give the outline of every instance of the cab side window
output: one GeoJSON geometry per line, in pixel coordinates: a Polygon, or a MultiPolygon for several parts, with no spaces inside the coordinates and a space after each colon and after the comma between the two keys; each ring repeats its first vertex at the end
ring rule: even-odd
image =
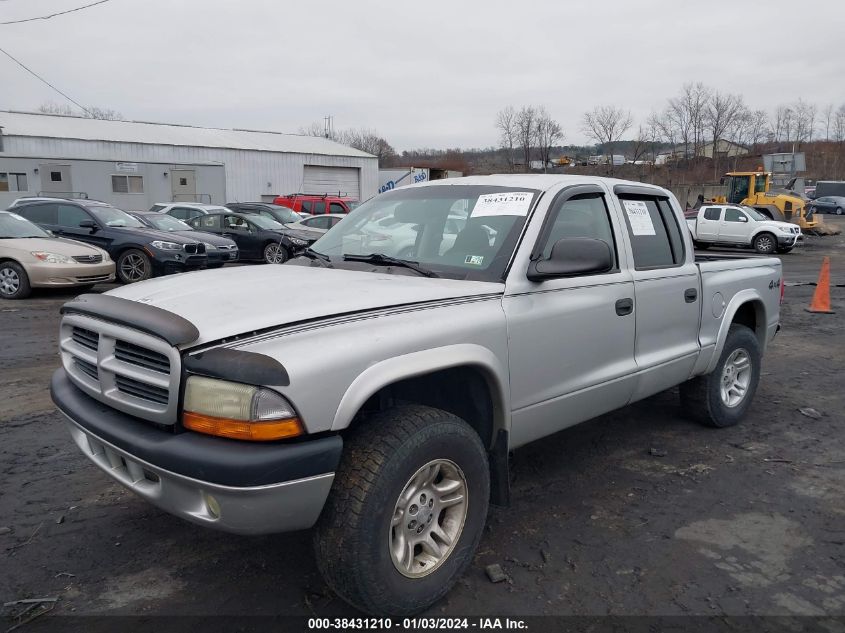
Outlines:
{"type": "Polygon", "coordinates": [[[738,209],[732,208],[728,208],[725,212],[725,222],[735,222],[735,223],[747,221],[747,218],[743,212],[738,209]]]}
{"type": "Polygon", "coordinates": [[[312,205],[311,201],[308,201],[304,200],[302,201],[301,202],[301,208],[300,210],[305,213],[311,213],[312,205]]]}
{"type": "Polygon", "coordinates": [[[553,246],[558,240],[566,238],[590,238],[603,241],[608,244],[613,254],[613,270],[618,270],[618,261],[613,233],[606,204],[603,195],[598,193],[581,195],[566,199],[552,210],[550,216],[550,229],[544,239],[541,253],[544,259],[550,257],[553,246]]]}
{"type": "Polygon", "coordinates": [[[683,264],[685,256],[684,242],[675,214],[666,198],[636,195],[636,196],[619,196],[631,240],[635,266],[637,270],[679,266],[683,264]]]}
{"type": "Polygon", "coordinates": [[[721,214],[721,209],[718,207],[707,207],[704,212],[704,219],[714,221],[719,221],[721,214]]]}
{"type": "Polygon", "coordinates": [[[340,203],[332,202],[329,205],[329,213],[345,213],[346,211],[340,203]]]}

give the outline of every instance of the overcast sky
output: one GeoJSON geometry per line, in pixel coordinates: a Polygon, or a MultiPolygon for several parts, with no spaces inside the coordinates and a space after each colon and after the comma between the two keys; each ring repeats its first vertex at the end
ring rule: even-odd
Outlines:
{"type": "MultiPolygon", "coordinates": [[[[336,128],[365,127],[377,129],[397,150],[425,147],[484,147],[496,144],[495,114],[505,105],[543,104],[565,129],[567,142],[585,142],[580,123],[584,111],[600,103],[628,107],[639,122],[689,81],[701,81],[725,91],[742,93],[750,107],[772,110],[779,101],[801,98],[823,106],[845,103],[845,3],[840,0],[710,0],[703,2],[672,0],[507,1],[501,0],[382,2],[371,0],[311,0],[307,2],[260,0],[111,0],[103,5],[48,20],[0,27],[0,46],[83,104],[115,109],[130,119],[293,132],[333,114],[336,128]]],[[[0,109],[35,110],[42,102],[65,100],[0,54],[0,109]]],[[[0,0],[0,22],[38,16],[86,4],[93,0],[0,0]]]]}

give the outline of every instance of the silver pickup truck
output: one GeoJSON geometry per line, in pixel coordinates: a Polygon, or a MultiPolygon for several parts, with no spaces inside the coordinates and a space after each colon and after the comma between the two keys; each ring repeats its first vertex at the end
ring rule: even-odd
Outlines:
{"type": "Polygon", "coordinates": [[[404,615],[423,610],[445,595],[469,563],[482,535],[489,503],[507,505],[509,495],[508,451],[679,384],[682,412],[710,426],[735,425],[748,412],[760,377],[761,356],[779,328],[781,265],[779,259],[754,257],[697,258],[681,210],[671,193],[658,187],[604,178],[506,175],[457,179],[411,186],[382,194],[355,209],[300,257],[281,266],[239,267],[150,280],[98,295],[83,295],[63,305],[60,332],[61,365],[52,378],[51,393],[81,451],[108,475],[163,510],[198,524],[245,535],[314,528],[315,557],[328,584],[350,604],[375,615],[404,615]],[[416,234],[403,260],[390,256],[392,238],[416,234]]]}

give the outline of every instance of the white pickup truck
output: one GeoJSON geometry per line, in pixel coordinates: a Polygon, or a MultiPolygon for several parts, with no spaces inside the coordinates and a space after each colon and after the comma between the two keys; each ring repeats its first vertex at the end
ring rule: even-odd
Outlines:
{"type": "Polygon", "coordinates": [[[426,608],[445,595],[471,562],[484,530],[489,503],[508,504],[510,450],[680,384],[681,413],[718,428],[739,423],[750,407],[760,377],[763,352],[779,328],[782,265],[778,258],[696,256],[677,201],[665,188],[611,179],[552,175],[506,175],[444,180],[394,189],[359,206],[300,256],[285,264],[203,271],[132,284],[103,294],[82,295],[64,305],[60,334],[62,366],[52,377],[52,396],[81,451],[110,477],[163,510],[200,525],[241,534],[267,534],[314,527],[317,564],[328,584],[348,602],[373,615],[408,615],[426,608]],[[405,256],[389,256],[412,228],[416,238],[405,256]],[[380,219],[388,216],[409,230],[377,231],[380,219]],[[448,229],[453,215],[463,216],[457,235],[448,229]]]}
{"type": "Polygon", "coordinates": [[[753,248],[760,254],[789,253],[803,237],[800,227],[791,223],[771,220],[751,207],[727,204],[704,204],[694,218],[687,217],[687,223],[697,248],[707,248],[713,245],[740,246],[753,248]]]}

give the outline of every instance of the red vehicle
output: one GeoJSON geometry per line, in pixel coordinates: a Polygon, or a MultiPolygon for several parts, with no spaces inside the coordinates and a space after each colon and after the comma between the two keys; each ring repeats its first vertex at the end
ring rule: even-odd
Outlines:
{"type": "Polygon", "coordinates": [[[314,215],[329,213],[348,213],[355,205],[357,201],[346,197],[327,195],[292,194],[277,197],[273,200],[273,204],[284,206],[298,212],[314,215]]]}

